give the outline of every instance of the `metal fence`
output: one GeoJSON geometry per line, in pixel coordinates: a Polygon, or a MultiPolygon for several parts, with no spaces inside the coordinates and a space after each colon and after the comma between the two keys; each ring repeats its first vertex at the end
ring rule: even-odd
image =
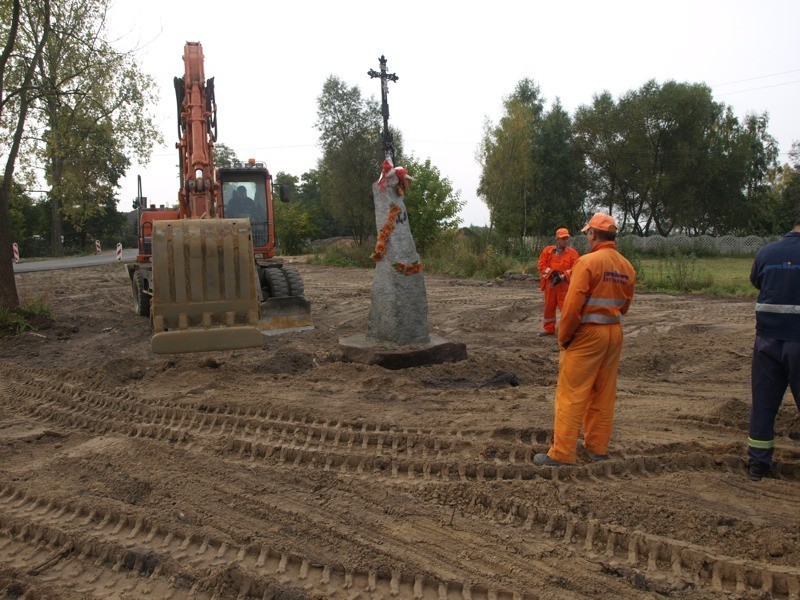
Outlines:
{"type": "MultiPolygon", "coordinates": [[[[779,238],[774,236],[770,237],[751,236],[739,237],[728,235],[716,237],[707,235],[695,236],[680,235],[666,236],[653,236],[643,237],[630,235],[618,237],[618,247],[623,248],[631,248],[644,254],[664,255],[676,251],[701,255],[753,255],[760,247],[779,238]]],[[[534,248],[541,248],[554,243],[554,238],[538,237],[525,237],[524,242],[534,248]]],[[[585,235],[576,235],[571,238],[571,245],[581,254],[588,252],[588,241],[585,235]]]]}

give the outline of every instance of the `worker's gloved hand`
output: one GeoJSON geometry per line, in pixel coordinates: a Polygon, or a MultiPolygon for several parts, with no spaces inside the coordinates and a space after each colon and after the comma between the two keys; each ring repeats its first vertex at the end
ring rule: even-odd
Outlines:
{"type": "Polygon", "coordinates": [[[561,272],[557,271],[553,271],[551,278],[550,287],[554,287],[560,283],[564,278],[564,276],[561,272]]]}

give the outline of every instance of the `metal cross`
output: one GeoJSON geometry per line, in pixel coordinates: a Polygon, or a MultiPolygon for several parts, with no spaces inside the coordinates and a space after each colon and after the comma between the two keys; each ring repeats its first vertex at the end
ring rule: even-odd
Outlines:
{"type": "Polygon", "coordinates": [[[383,118],[383,129],[382,136],[384,155],[385,159],[391,159],[394,164],[394,157],[393,136],[388,127],[389,112],[388,101],[388,81],[397,82],[398,76],[394,73],[387,73],[386,65],[387,59],[382,55],[379,60],[380,64],[380,72],[370,69],[367,74],[372,78],[380,77],[381,81],[381,95],[382,101],[381,106],[381,110],[383,118]]]}

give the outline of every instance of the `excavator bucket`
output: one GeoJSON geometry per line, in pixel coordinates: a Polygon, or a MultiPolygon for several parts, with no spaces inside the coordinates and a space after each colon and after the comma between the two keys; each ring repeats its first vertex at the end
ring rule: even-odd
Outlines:
{"type": "Polygon", "coordinates": [[[152,318],[154,331],[151,348],[157,354],[223,350],[262,347],[262,335],[258,327],[259,309],[258,289],[253,262],[253,250],[250,224],[247,219],[214,219],[157,220],[153,226],[152,244],[153,276],[152,318]]]}
{"type": "Polygon", "coordinates": [[[277,335],[290,332],[314,329],[311,313],[310,304],[304,297],[276,297],[267,299],[261,306],[261,317],[257,325],[264,335],[277,335]]]}

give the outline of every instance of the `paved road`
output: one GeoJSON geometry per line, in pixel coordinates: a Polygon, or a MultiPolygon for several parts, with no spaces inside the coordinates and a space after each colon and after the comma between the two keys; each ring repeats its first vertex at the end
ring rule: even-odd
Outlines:
{"type": "Polygon", "coordinates": [[[63,258],[29,262],[22,262],[14,264],[14,272],[19,273],[84,267],[117,262],[122,263],[128,263],[135,262],[137,253],[137,249],[123,249],[121,260],[117,261],[115,251],[106,252],[96,255],[63,258]]]}

